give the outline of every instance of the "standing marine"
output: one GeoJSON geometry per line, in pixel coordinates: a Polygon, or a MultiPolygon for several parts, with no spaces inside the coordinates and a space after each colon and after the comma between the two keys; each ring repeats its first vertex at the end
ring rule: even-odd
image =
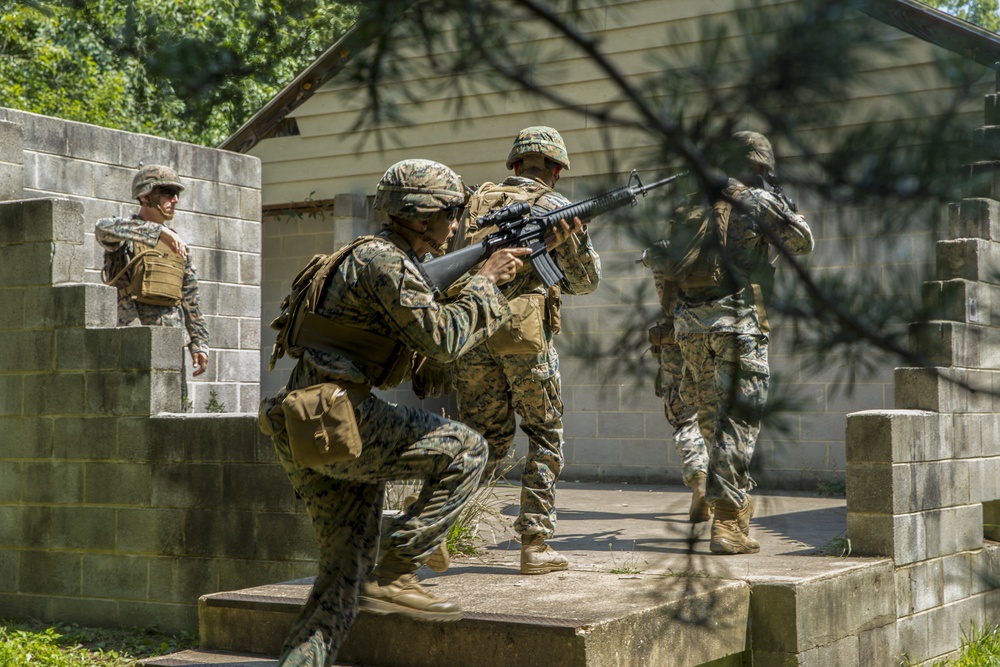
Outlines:
{"type": "MultiPolygon", "coordinates": [[[[447,166],[427,160],[405,160],[390,166],[378,184],[373,208],[388,214],[389,225],[375,236],[362,236],[332,255],[316,257],[296,280],[281,315],[271,326],[279,330],[277,356],[286,351],[298,360],[283,391],[261,403],[261,429],[272,437],[279,460],[311,517],[320,549],[319,570],[308,600],[285,641],[280,661],[282,667],[332,665],[360,607],[376,614],[398,613],[423,620],[450,621],[462,617],[458,604],[439,598],[420,585],[415,573],[438,548],[478,485],[486,459],[485,439],[467,426],[420,409],[390,403],[373,394],[371,389],[397,387],[409,372],[414,353],[446,364],[477,346],[510,318],[508,302],[497,286],[514,279],[525,249],[497,250],[448,304],[439,303],[420,270],[421,258],[445,243],[454,231],[468,196],[461,178],[447,166]],[[419,494],[379,535],[386,482],[395,480],[423,481],[419,494]]],[[[567,227],[560,240],[573,231],[567,227]]]]}
{"type": "MultiPolygon", "coordinates": [[[[112,217],[99,220],[95,227],[95,238],[105,251],[104,280],[118,289],[118,326],[152,325],[185,328],[185,345],[190,353],[195,377],[207,371],[209,348],[209,332],[201,310],[198,282],[187,244],[169,224],[174,218],[179,198],[184,189],[174,169],[168,166],[151,164],[141,167],[133,178],[130,195],[139,202],[139,211],[128,218],[112,217]],[[145,253],[163,256],[175,266],[158,266],[156,270],[176,274],[177,281],[163,294],[147,295],[137,281],[131,280],[138,256],[145,253]]],[[[182,380],[182,399],[186,398],[186,382],[182,380]]]]}
{"type": "MultiPolygon", "coordinates": [[[[601,277],[601,261],[584,226],[552,254],[566,276],[548,291],[542,286],[511,300],[512,320],[456,363],[455,378],[459,419],[484,435],[489,445],[489,459],[483,479],[490,479],[502,466],[512,450],[515,432],[515,413],[521,417],[520,427],[528,437],[528,452],[521,479],[520,513],[513,526],[521,538],[520,570],[522,574],[542,574],[569,568],[567,559],[545,543],[556,530],[555,485],[564,464],[564,446],[559,359],[552,339],[560,330],[561,293],[583,295],[595,291],[601,277]]],[[[497,228],[488,226],[478,229],[477,219],[492,210],[516,202],[530,202],[532,214],[543,214],[571,202],[554,189],[563,170],[571,166],[566,146],[559,132],[551,127],[535,126],[518,131],[505,165],[515,173],[498,184],[484,183],[471,197],[463,228],[456,237],[458,248],[472,244],[497,228]]]]}
{"type": "MultiPolygon", "coordinates": [[[[775,161],[772,146],[763,134],[745,131],[734,134],[723,165],[729,178],[718,199],[705,208],[703,231],[707,230],[696,260],[678,273],[675,324],[676,341],[683,357],[684,373],[681,389],[683,400],[697,410],[708,449],[706,497],[714,509],[710,548],[716,554],[742,554],[759,552],[760,544],[748,535],[754,504],[749,492],[755,485],[750,475],[750,465],[768,392],[769,380],[768,350],[769,332],[763,294],[773,272],[768,253],[772,246],[789,255],[809,254],[815,242],[806,220],[766,186],[774,177],[775,161]]],[[[675,230],[691,229],[691,225],[674,225],[675,230]]]]}

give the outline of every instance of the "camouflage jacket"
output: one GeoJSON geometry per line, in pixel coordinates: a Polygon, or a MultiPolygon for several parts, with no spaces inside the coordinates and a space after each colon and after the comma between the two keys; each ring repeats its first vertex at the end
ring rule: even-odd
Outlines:
{"type": "MultiPolygon", "coordinates": [[[[474,275],[449,303],[439,303],[417,267],[418,260],[409,244],[400,235],[386,230],[375,240],[361,244],[347,257],[332,276],[317,313],[345,325],[368,331],[401,343],[407,349],[406,358],[412,351],[441,362],[450,362],[485,340],[510,318],[510,310],[506,299],[491,281],[474,275]]],[[[291,390],[324,382],[341,380],[367,384],[373,384],[374,372],[363,363],[338,354],[306,348],[291,375],[287,387],[291,390]]]]}
{"type": "MultiPolygon", "coordinates": [[[[158,306],[136,302],[127,296],[122,287],[118,285],[118,326],[153,325],[184,328],[186,332],[185,341],[192,353],[209,353],[209,336],[206,322],[201,310],[197,276],[189,255],[186,259],[181,304],[177,306],[158,306]]],[[[163,225],[144,220],[136,214],[129,218],[116,217],[101,219],[96,223],[95,232],[96,239],[107,254],[119,252],[118,264],[123,267],[133,255],[133,242],[137,241],[154,247],[158,242],[163,225]]]]}
{"type": "MultiPolygon", "coordinates": [[[[726,253],[736,266],[751,274],[762,263],[767,264],[769,244],[776,242],[791,254],[807,254],[815,247],[812,233],[803,216],[791,211],[783,201],[765,190],[746,186],[731,178],[724,194],[732,199],[734,207],[729,223],[726,244],[726,253]]],[[[680,333],[694,333],[727,332],[760,334],[766,331],[766,324],[760,320],[764,305],[756,303],[759,297],[751,287],[745,286],[731,295],[705,300],[695,294],[679,293],[675,310],[675,332],[680,333]]]]}

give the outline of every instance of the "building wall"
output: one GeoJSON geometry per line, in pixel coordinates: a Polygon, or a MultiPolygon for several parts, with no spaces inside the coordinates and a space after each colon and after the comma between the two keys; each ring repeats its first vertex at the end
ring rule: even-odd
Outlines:
{"type": "MultiPolygon", "coordinates": [[[[388,127],[381,148],[375,137],[354,131],[361,102],[351,82],[333,79],[293,113],[301,135],[264,140],[250,152],[261,158],[264,205],[279,208],[285,203],[337,200],[331,212],[298,218],[279,215],[266,219],[262,296],[264,365],[272,337],[266,327],[299,267],[315,252],[330,252],[361,230],[374,229],[376,222],[360,204],[389,165],[403,158],[420,157],[445,162],[471,183],[504,178],[503,162],[515,133],[524,126],[543,124],[557,126],[568,144],[573,167],[559,183],[559,190],[574,200],[592,194],[596,183],[624,183],[629,168],[639,168],[648,180],[666,168],[652,159],[650,139],[624,128],[603,126],[588,113],[580,115],[516,91],[473,87],[461,108],[455,105],[455,88],[438,79],[422,80],[421,104],[404,107],[408,124],[388,127]],[[348,194],[359,204],[344,209],[339,202],[348,194]]],[[[610,212],[591,227],[604,267],[604,281],[591,296],[565,298],[563,333],[556,342],[561,357],[567,446],[564,478],[677,482],[681,469],[660,404],[652,390],[656,361],[630,346],[657,314],[656,298],[648,271],[634,262],[642,251],[634,237],[621,228],[623,217],[610,212]],[[596,356],[579,352],[595,345],[606,352],[596,356]]],[[[775,385],[799,406],[764,426],[754,459],[754,477],[764,486],[814,489],[820,484],[843,481],[845,472],[844,417],[855,410],[893,408],[892,367],[898,363],[868,352],[874,364],[871,374],[849,380],[841,363],[815,368],[794,350],[789,329],[774,318],[770,359],[775,385]]],[[[863,122],[891,123],[938,113],[958,94],[961,101],[957,122],[972,131],[981,124],[983,95],[991,90],[992,76],[982,67],[982,85],[963,93],[941,78],[933,64],[947,52],[880,23],[880,29],[848,92],[827,101],[839,110],[833,126],[801,127],[803,139],[821,147],[825,138],[863,122]]],[[[733,13],[738,1],[621,0],[595,10],[593,38],[632,81],[667,62],[677,67],[696,61],[703,28],[725,22],[740,36],[733,13]]],[[[855,222],[876,213],[836,205],[793,190],[789,194],[798,201],[816,236],[816,251],[808,262],[817,272],[874,273],[907,270],[920,277],[932,267],[935,240],[926,229],[878,239],[855,222]]],[[[614,97],[586,60],[560,42],[542,37],[524,47],[540,49],[538,77],[553,93],[579,100],[585,110],[600,108],[614,97]]],[[[793,149],[776,136],[779,163],[784,166],[797,163],[793,149]]],[[[261,375],[265,394],[284,382],[284,371],[273,378],[261,375]]],[[[917,293],[922,277],[907,285],[883,285],[888,289],[917,293]]],[[[686,100],[694,113],[703,102],[694,91],[686,100]]],[[[399,400],[415,401],[403,388],[399,400]]],[[[875,21],[857,13],[855,21],[875,21]]],[[[775,3],[776,7],[794,7],[796,3],[775,3]]]]}
{"type": "Polygon", "coordinates": [[[199,595],[315,574],[316,545],[309,520],[276,460],[273,446],[257,429],[259,299],[259,166],[255,158],[0,109],[0,394],[0,617],[121,627],[157,625],[167,631],[195,630],[199,595]],[[118,327],[116,290],[97,281],[98,258],[91,233],[96,218],[132,209],[127,199],[135,161],[172,163],[188,187],[178,221],[203,277],[203,304],[213,339],[209,380],[194,383],[196,408],[215,390],[226,414],[181,413],[181,329],[162,327],[118,327]]]}

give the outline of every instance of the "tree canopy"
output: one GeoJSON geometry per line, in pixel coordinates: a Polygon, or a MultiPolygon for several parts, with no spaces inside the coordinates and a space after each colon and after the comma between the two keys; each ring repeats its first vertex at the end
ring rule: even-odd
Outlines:
{"type": "Polygon", "coordinates": [[[206,145],[216,145],[229,135],[343,33],[355,19],[356,8],[322,0],[239,0],[231,2],[191,0],[29,0],[0,11],[0,106],[125,130],[153,134],[206,145]]]}

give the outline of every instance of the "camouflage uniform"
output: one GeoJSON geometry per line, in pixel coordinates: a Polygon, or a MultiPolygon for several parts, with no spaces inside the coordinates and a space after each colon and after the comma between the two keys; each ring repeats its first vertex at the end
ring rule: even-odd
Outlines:
{"type": "Polygon", "coordinates": [[[790,210],[782,200],[763,189],[748,187],[732,178],[723,193],[734,202],[725,249],[726,255],[739,271],[736,293],[720,294],[711,288],[680,292],[675,312],[676,339],[683,356],[684,366],[681,394],[684,401],[696,407],[701,421],[702,434],[711,439],[707,496],[710,501],[723,499],[737,507],[745,507],[747,493],[754,485],[749,469],[769,384],[767,324],[760,290],[752,285],[754,276],[768,266],[768,243],[778,242],[791,254],[809,253],[813,247],[813,236],[804,218],[790,210]]]}
{"type": "MultiPolygon", "coordinates": [[[[201,310],[197,276],[189,254],[185,259],[184,277],[181,303],[177,306],[158,306],[135,301],[126,294],[122,280],[118,285],[118,326],[132,326],[147,325],[185,328],[185,345],[189,347],[192,354],[200,352],[207,354],[209,350],[209,336],[206,322],[201,310]]],[[[95,229],[95,238],[107,253],[118,253],[121,257],[119,263],[122,268],[128,261],[124,258],[134,256],[133,243],[138,242],[151,246],[157,246],[164,224],[142,220],[137,214],[127,218],[115,217],[98,220],[95,229]]]]}
{"type": "MultiPolygon", "coordinates": [[[[507,354],[494,352],[489,342],[475,348],[456,363],[455,385],[460,420],[484,435],[489,444],[489,462],[483,478],[488,479],[503,463],[511,451],[515,433],[515,413],[521,417],[521,428],[528,437],[529,449],[521,480],[520,512],[514,526],[519,534],[552,537],[556,526],[555,485],[562,469],[564,445],[559,361],[550,324],[546,318],[541,340],[531,341],[538,348],[535,353],[507,354]]],[[[576,295],[588,294],[596,289],[601,277],[600,259],[592,244],[588,232],[582,231],[552,252],[566,276],[558,285],[563,292],[576,295]]],[[[514,186],[539,195],[532,208],[532,213],[541,214],[570,203],[565,197],[533,179],[513,176],[506,179],[502,185],[514,186]]],[[[546,292],[540,287],[534,295],[519,296],[512,301],[512,310],[518,312],[518,303],[530,298],[541,299],[546,292]]]]}
{"type": "Polygon", "coordinates": [[[697,410],[683,400],[680,390],[683,373],[683,358],[674,333],[674,310],[676,302],[676,284],[663,262],[659,262],[645,253],[643,261],[652,271],[662,311],[662,321],[652,330],[657,332],[657,341],[652,343],[652,351],[658,360],[658,370],[655,382],[656,395],[663,400],[665,418],[674,430],[674,445],[682,465],[682,477],[685,485],[690,485],[696,473],[707,473],[708,457],[705,441],[699,429],[697,410]]]}
{"type": "MultiPolygon", "coordinates": [[[[281,663],[284,667],[332,665],[357,612],[359,593],[374,567],[376,552],[411,563],[415,571],[441,542],[478,485],[486,457],[485,440],[467,426],[416,408],[396,405],[370,394],[354,408],[364,448],[357,460],[303,469],[294,463],[285,431],[273,435],[277,454],[297,494],[306,504],[320,547],[319,571],[307,602],[286,640],[281,663]],[[390,524],[379,545],[380,519],[387,480],[424,480],[418,499],[390,524]]],[[[439,305],[416,265],[419,261],[405,238],[386,229],[375,239],[359,244],[333,274],[316,312],[331,320],[394,340],[406,347],[402,357],[408,360],[413,351],[441,361],[450,361],[482,342],[511,316],[507,302],[495,284],[475,275],[452,303],[439,305]]],[[[377,373],[362,360],[306,348],[277,400],[289,391],[326,382],[340,381],[371,386],[377,373]]],[[[399,165],[426,172],[436,163],[405,161],[399,165]]],[[[393,378],[383,389],[400,381],[393,378]]]]}

